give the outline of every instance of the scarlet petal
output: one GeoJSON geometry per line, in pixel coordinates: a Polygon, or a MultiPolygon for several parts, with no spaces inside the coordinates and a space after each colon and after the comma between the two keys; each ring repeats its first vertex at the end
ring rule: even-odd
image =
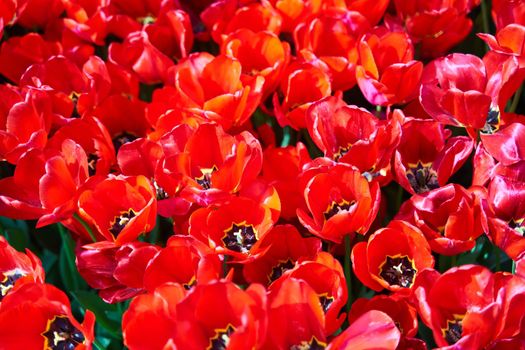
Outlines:
{"type": "Polygon", "coordinates": [[[360,281],[367,286],[372,289],[376,291],[381,291],[384,287],[374,280],[370,274],[368,266],[367,249],[367,242],[360,242],[353,247],[351,257],[352,261],[352,265],[354,272],[360,281]]]}
{"type": "Polygon", "coordinates": [[[353,323],[341,334],[334,339],[327,348],[327,350],[347,349],[364,350],[395,350],[399,342],[401,334],[391,318],[383,312],[372,310],[363,315],[353,323]]]}
{"type": "Polygon", "coordinates": [[[525,159],[525,125],[518,123],[513,123],[507,127],[491,135],[486,135],[482,134],[481,137],[485,149],[496,159],[504,165],[507,166],[514,164],[525,159]]]}

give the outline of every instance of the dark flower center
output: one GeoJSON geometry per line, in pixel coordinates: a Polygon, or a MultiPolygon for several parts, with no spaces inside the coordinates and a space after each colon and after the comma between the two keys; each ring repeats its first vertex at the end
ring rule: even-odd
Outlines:
{"type": "Polygon", "coordinates": [[[24,276],[25,275],[19,271],[21,270],[13,270],[11,271],[5,272],[0,274],[0,278],[3,278],[0,282],[0,302],[14,286],[15,282],[20,278],[24,276]]]}
{"type": "Polygon", "coordinates": [[[167,193],[158,183],[155,179],[151,179],[151,181],[155,189],[156,197],[157,200],[161,200],[166,199],[169,197],[167,193]]]}
{"type": "Polygon", "coordinates": [[[437,172],[431,168],[431,163],[425,164],[419,162],[415,165],[409,164],[409,168],[406,173],[409,183],[416,193],[422,193],[427,192],[433,189],[439,188],[437,177],[437,172]]]}
{"type": "Polygon", "coordinates": [[[45,332],[41,334],[45,339],[44,350],[73,350],[80,344],[84,343],[85,339],[84,334],[72,325],[67,316],[55,316],[53,319],[49,320],[45,332]]]}
{"type": "Polygon", "coordinates": [[[189,290],[198,283],[195,276],[193,276],[188,282],[183,284],[184,289],[189,290]]]}
{"type": "Polygon", "coordinates": [[[334,297],[331,297],[326,294],[328,293],[324,293],[324,294],[319,295],[319,299],[324,312],[326,313],[329,308],[333,302],[334,301],[334,297]]]}
{"type": "Polygon", "coordinates": [[[287,261],[281,261],[276,265],[273,267],[271,272],[268,276],[269,281],[270,283],[276,280],[281,277],[284,273],[286,271],[293,268],[295,266],[294,262],[290,259],[285,260],[287,261]]]}
{"type": "Polygon", "coordinates": [[[405,334],[404,333],[403,327],[402,327],[400,322],[398,321],[394,321],[394,322],[396,326],[399,330],[401,334],[405,334]]]}
{"type": "Polygon", "coordinates": [[[520,234],[520,235],[525,236],[525,226],[523,225],[524,221],[524,218],[516,220],[512,219],[508,222],[509,227],[513,229],[520,234]]]}
{"type": "Polygon", "coordinates": [[[336,161],[337,161],[346,154],[350,150],[351,146],[350,144],[345,147],[339,147],[338,152],[337,152],[333,155],[333,159],[336,161]]]}
{"type": "Polygon", "coordinates": [[[350,209],[355,203],[355,201],[349,202],[343,199],[341,202],[337,202],[333,201],[328,207],[326,211],[324,213],[324,217],[327,222],[331,217],[341,212],[348,212],[350,209]]]}
{"type": "Polygon", "coordinates": [[[402,256],[397,256],[395,257],[387,256],[384,263],[380,267],[380,276],[388,283],[392,286],[396,285],[405,288],[411,287],[414,281],[417,270],[413,264],[413,260],[409,259],[406,255],[402,256]]]}
{"type": "Polygon", "coordinates": [[[115,238],[116,238],[132,218],[136,216],[136,214],[133,209],[129,209],[128,211],[123,212],[118,216],[115,217],[109,230],[115,238]]]}
{"type": "Polygon", "coordinates": [[[217,171],[218,168],[215,165],[211,168],[205,168],[201,169],[202,176],[197,178],[195,178],[195,180],[203,189],[207,190],[211,188],[211,176],[213,172],[217,171]]]}
{"type": "Polygon", "coordinates": [[[462,318],[464,317],[457,317],[453,320],[447,320],[447,327],[446,329],[442,329],[443,335],[443,336],[449,345],[453,345],[454,344],[460,340],[462,335],[462,318]]]}
{"type": "Polygon", "coordinates": [[[88,168],[88,172],[89,176],[91,176],[95,175],[96,171],[96,165],[99,159],[100,159],[96,154],[92,153],[91,153],[87,155],[88,168]]]}
{"type": "Polygon", "coordinates": [[[112,140],[115,150],[117,153],[121,146],[129,142],[133,141],[137,139],[137,136],[134,135],[125,131],[115,136],[112,140]]]}
{"type": "Polygon", "coordinates": [[[500,126],[500,119],[501,115],[500,112],[499,107],[496,106],[491,108],[488,113],[485,125],[481,131],[484,134],[492,134],[496,132],[499,128],[500,126]]]}
{"type": "Polygon", "coordinates": [[[235,329],[231,324],[227,324],[229,325],[224,329],[217,329],[214,337],[210,339],[210,343],[208,347],[207,346],[207,350],[225,350],[227,347],[229,343],[231,334],[235,331],[235,329]]]}
{"type": "Polygon", "coordinates": [[[320,341],[319,341],[314,337],[312,337],[312,338],[309,342],[305,341],[301,342],[300,344],[291,346],[289,350],[322,350],[326,348],[326,344],[320,341]]]}
{"type": "Polygon", "coordinates": [[[224,230],[225,234],[222,239],[222,241],[225,245],[226,248],[236,252],[247,253],[251,248],[257,241],[257,233],[253,226],[254,225],[246,225],[244,222],[239,224],[233,223],[230,229],[224,230]]]}
{"type": "Polygon", "coordinates": [[[78,93],[73,91],[69,96],[69,97],[73,104],[73,110],[71,116],[71,118],[79,118],[81,117],[79,113],[77,108],[79,96],[80,96],[78,93]]]}

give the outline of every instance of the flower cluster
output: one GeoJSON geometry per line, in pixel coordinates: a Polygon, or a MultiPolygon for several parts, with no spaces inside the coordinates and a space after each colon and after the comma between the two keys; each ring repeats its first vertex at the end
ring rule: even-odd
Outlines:
{"type": "Polygon", "coordinates": [[[525,349],[525,122],[522,85],[525,79],[525,2],[509,0],[216,0],[183,1],[179,0],[0,0],[0,224],[4,237],[0,236],[0,350],[119,349],[123,344],[131,350],[270,349],[296,350],[391,349],[525,349]],[[4,222],[20,225],[12,234],[4,222]]]}

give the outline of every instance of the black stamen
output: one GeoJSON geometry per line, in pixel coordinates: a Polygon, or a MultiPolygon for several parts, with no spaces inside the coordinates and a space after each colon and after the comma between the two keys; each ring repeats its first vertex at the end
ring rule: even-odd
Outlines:
{"type": "Polygon", "coordinates": [[[334,301],[334,297],[329,297],[329,296],[325,294],[319,296],[319,299],[324,312],[326,313],[329,308],[333,302],[334,301]]]}
{"type": "Polygon", "coordinates": [[[124,228],[129,222],[132,218],[136,216],[136,214],[133,209],[130,209],[126,212],[124,212],[114,218],[111,228],[109,230],[116,239],[118,235],[124,228]]]}
{"type": "Polygon", "coordinates": [[[331,204],[328,208],[324,213],[324,216],[325,220],[329,220],[332,217],[338,213],[345,211],[349,211],[351,207],[355,204],[355,201],[349,202],[348,202],[344,200],[343,201],[339,203],[333,202],[331,204]]]}
{"type": "Polygon", "coordinates": [[[0,276],[4,276],[0,282],[0,302],[14,286],[15,282],[20,278],[24,276],[25,275],[20,272],[16,271],[11,271],[13,272],[8,272],[0,274],[0,276]]]}
{"type": "Polygon", "coordinates": [[[319,341],[314,337],[308,342],[304,341],[297,345],[293,345],[290,349],[291,350],[323,350],[326,348],[326,344],[323,343],[319,341]]]}
{"type": "Polygon", "coordinates": [[[80,344],[84,343],[85,339],[83,333],[73,326],[68,317],[64,315],[65,316],[56,316],[51,320],[48,321],[48,325],[46,331],[41,335],[46,338],[45,342],[44,349],[49,350],[73,350],[80,344]]]}
{"type": "Polygon", "coordinates": [[[269,281],[270,283],[276,280],[283,275],[285,271],[291,269],[295,266],[294,262],[290,259],[287,259],[289,260],[279,262],[278,264],[273,267],[271,272],[268,276],[269,281]]]}
{"type": "Polygon", "coordinates": [[[453,345],[454,344],[460,340],[462,335],[462,320],[460,319],[456,319],[452,321],[447,320],[447,328],[443,330],[443,334],[445,339],[449,345],[453,345]]]}
{"type": "Polygon", "coordinates": [[[117,154],[121,146],[129,142],[133,141],[137,139],[137,136],[134,135],[125,131],[115,136],[112,140],[113,145],[114,145],[115,151],[117,154]]]}
{"type": "Polygon", "coordinates": [[[409,288],[413,284],[417,270],[413,265],[413,261],[406,256],[397,257],[393,257],[387,256],[385,261],[380,268],[380,276],[387,282],[392,286],[396,285],[405,288],[409,288]]]}
{"type": "Polygon", "coordinates": [[[233,224],[231,228],[225,231],[225,235],[222,240],[226,248],[238,252],[247,253],[251,248],[257,241],[256,232],[252,225],[240,224],[233,224]]]}
{"type": "Polygon", "coordinates": [[[226,329],[222,330],[218,330],[216,331],[216,335],[212,338],[210,339],[210,343],[207,349],[208,350],[223,350],[227,349],[230,339],[231,334],[235,331],[235,329],[232,325],[228,325],[226,329]]]}
{"type": "Polygon", "coordinates": [[[416,193],[422,193],[427,192],[433,189],[439,188],[439,184],[437,178],[437,172],[431,168],[431,165],[424,165],[419,161],[415,166],[411,165],[406,173],[409,183],[416,193]]]}

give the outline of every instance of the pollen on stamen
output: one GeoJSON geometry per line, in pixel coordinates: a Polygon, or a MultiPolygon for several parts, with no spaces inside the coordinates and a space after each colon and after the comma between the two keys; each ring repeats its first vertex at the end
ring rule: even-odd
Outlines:
{"type": "Polygon", "coordinates": [[[223,350],[227,349],[228,346],[230,341],[231,334],[235,331],[235,326],[234,328],[231,324],[227,324],[229,325],[224,329],[217,329],[216,332],[215,336],[210,339],[210,341],[209,345],[206,350],[223,350]]]}
{"type": "Polygon", "coordinates": [[[59,315],[48,321],[46,331],[41,334],[45,339],[44,344],[44,350],[74,350],[79,344],[84,344],[85,340],[84,334],[72,324],[67,316],[63,315],[59,315]]]}
{"type": "Polygon", "coordinates": [[[130,208],[128,211],[123,211],[120,215],[115,217],[109,230],[110,233],[115,237],[117,237],[120,233],[122,231],[132,218],[136,216],[136,214],[134,210],[130,208]]]}
{"type": "Polygon", "coordinates": [[[349,202],[345,200],[341,200],[343,201],[337,202],[333,201],[328,207],[326,211],[324,213],[324,217],[326,221],[328,220],[335,215],[342,212],[349,212],[352,207],[355,203],[355,201],[349,202]]]}
{"type": "Polygon", "coordinates": [[[456,343],[461,339],[463,330],[462,325],[463,316],[454,315],[454,320],[447,320],[447,327],[442,330],[443,336],[449,345],[452,345],[456,343]]]}
{"type": "Polygon", "coordinates": [[[426,164],[421,163],[423,162],[417,162],[417,164],[409,164],[409,167],[406,173],[407,178],[411,186],[415,192],[419,194],[427,192],[434,189],[439,188],[437,173],[432,167],[432,163],[426,164]]]}
{"type": "Polygon", "coordinates": [[[3,272],[5,273],[0,273],[0,278],[2,278],[0,282],[0,302],[14,286],[14,285],[17,280],[25,275],[23,271],[19,269],[14,269],[16,270],[9,271],[3,272]]]}
{"type": "Polygon", "coordinates": [[[380,267],[380,271],[379,275],[388,283],[392,286],[399,286],[405,288],[411,287],[414,281],[417,270],[414,265],[412,260],[406,256],[398,256],[394,257],[388,256],[380,267]]]}
{"type": "Polygon", "coordinates": [[[222,239],[222,241],[227,249],[238,252],[244,253],[248,253],[251,248],[258,240],[257,236],[257,232],[254,227],[243,222],[244,223],[234,223],[229,229],[225,230],[225,234],[222,239]]]}
{"type": "Polygon", "coordinates": [[[212,186],[211,180],[211,176],[213,172],[217,171],[218,168],[214,165],[212,168],[202,168],[201,170],[202,176],[195,178],[195,180],[203,189],[207,190],[211,188],[212,186]]]}

